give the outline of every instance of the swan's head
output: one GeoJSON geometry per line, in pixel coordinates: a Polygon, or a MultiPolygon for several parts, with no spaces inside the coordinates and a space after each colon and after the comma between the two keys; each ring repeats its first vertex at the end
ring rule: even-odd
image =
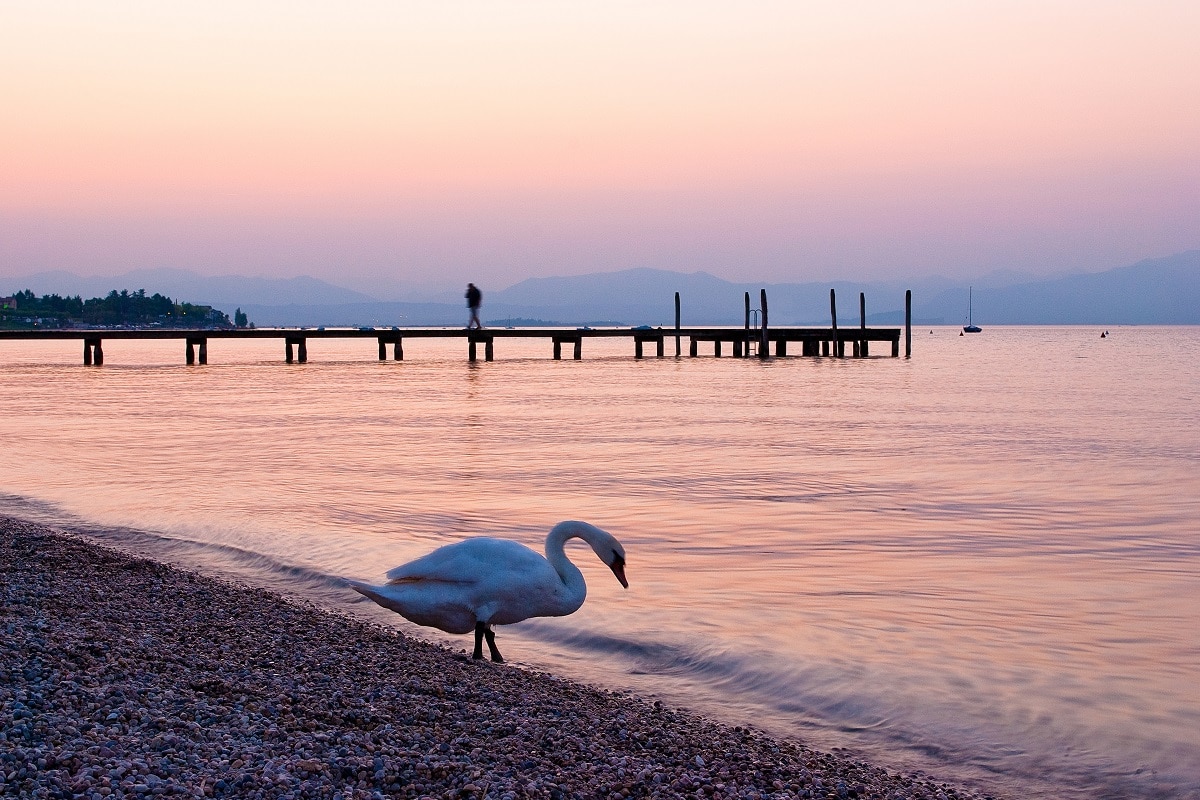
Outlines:
{"type": "Polygon", "coordinates": [[[604,531],[596,528],[600,535],[596,541],[589,541],[593,549],[604,563],[609,567],[622,586],[627,589],[629,585],[625,575],[625,566],[626,560],[624,548],[616,538],[604,531]]]}
{"type": "Polygon", "coordinates": [[[611,570],[624,588],[629,586],[624,570],[626,561],[625,550],[619,541],[609,533],[589,523],[574,521],[565,521],[556,526],[556,530],[561,530],[569,537],[581,538],[588,543],[596,554],[611,570]]]}
{"type": "Polygon", "coordinates": [[[625,558],[618,542],[617,548],[612,551],[611,560],[604,562],[607,564],[624,588],[628,589],[628,582],[624,572],[625,558]]]}

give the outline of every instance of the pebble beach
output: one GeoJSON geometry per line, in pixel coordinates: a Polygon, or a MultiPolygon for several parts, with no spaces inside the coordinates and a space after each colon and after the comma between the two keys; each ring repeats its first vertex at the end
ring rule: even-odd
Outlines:
{"type": "Polygon", "coordinates": [[[736,726],[726,725],[625,693],[597,689],[521,667],[473,661],[458,651],[292,599],[121,553],[65,531],[0,517],[0,797],[87,799],[156,797],[305,798],[604,798],[647,797],[953,800],[985,796],[923,776],[906,775],[736,726]]]}

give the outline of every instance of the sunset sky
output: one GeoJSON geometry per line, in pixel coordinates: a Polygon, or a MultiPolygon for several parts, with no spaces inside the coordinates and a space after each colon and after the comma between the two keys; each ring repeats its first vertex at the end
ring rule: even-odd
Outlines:
{"type": "Polygon", "coordinates": [[[1200,246],[1200,4],[1196,0],[912,2],[404,2],[389,1],[27,2],[0,3],[0,279],[54,269],[108,275],[144,267],[176,267],[211,274],[317,277],[361,285],[373,275],[411,285],[477,282],[498,288],[528,277],[652,267],[771,282],[943,275],[968,278],[1002,268],[1047,274],[1101,270],[1200,246]]]}

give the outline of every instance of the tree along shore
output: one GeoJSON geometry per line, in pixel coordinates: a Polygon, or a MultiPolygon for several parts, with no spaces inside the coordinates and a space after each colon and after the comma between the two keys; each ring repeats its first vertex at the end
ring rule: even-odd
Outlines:
{"type": "Polygon", "coordinates": [[[64,328],[94,326],[144,325],[181,326],[197,328],[230,328],[248,326],[246,316],[238,307],[233,320],[225,313],[211,306],[181,302],[157,293],[149,296],[143,288],[134,292],[112,290],[105,296],[85,300],[80,296],[43,295],[39,297],[29,290],[20,291],[9,297],[0,298],[0,328],[11,329],[64,328]]]}

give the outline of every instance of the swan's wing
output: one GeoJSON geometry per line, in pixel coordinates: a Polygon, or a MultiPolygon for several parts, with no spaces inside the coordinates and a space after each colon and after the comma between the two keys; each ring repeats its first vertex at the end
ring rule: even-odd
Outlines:
{"type": "Polygon", "coordinates": [[[537,562],[544,560],[539,554],[518,543],[507,540],[484,538],[475,538],[444,546],[418,559],[390,570],[387,575],[390,584],[437,582],[453,584],[477,584],[485,577],[512,572],[522,572],[539,567],[537,562]]]}

